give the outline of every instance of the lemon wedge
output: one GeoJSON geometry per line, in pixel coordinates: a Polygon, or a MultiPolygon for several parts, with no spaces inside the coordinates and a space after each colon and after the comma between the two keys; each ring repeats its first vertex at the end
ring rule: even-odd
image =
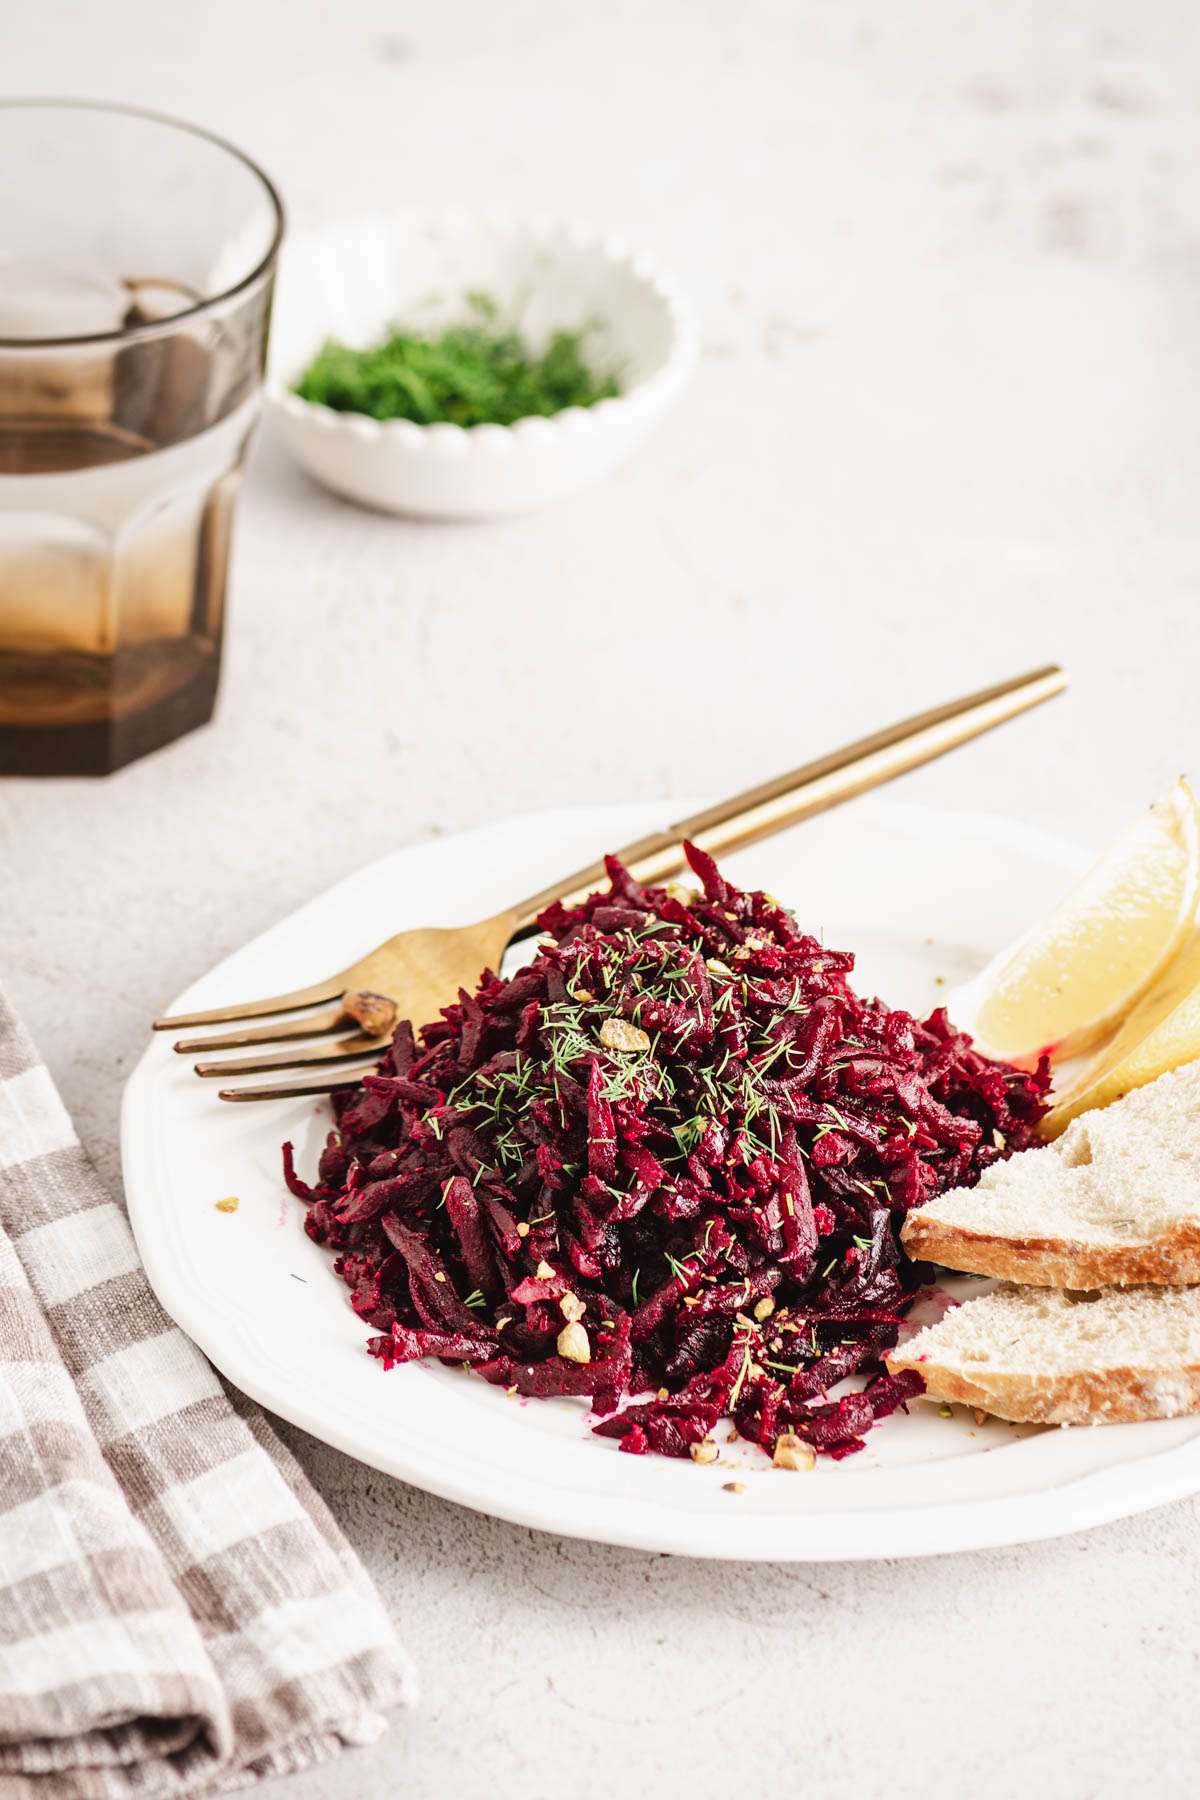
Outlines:
{"type": "Polygon", "coordinates": [[[1046,1050],[1057,1060],[1084,1053],[1123,1019],[1172,964],[1191,931],[1200,895],[1200,808],[1187,782],[1181,778],[1166,798],[1153,806],[1108,852],[1064,901],[984,970],[964,995],[974,1034],[989,1052],[1010,1061],[1027,1062],[1046,1050]]]}
{"type": "Polygon", "coordinates": [[[1084,1112],[1107,1105],[1174,1068],[1200,1057],[1200,934],[1195,935],[1112,1037],[1077,1073],[1040,1126],[1042,1136],[1056,1138],[1075,1117],[1084,1112]]]}

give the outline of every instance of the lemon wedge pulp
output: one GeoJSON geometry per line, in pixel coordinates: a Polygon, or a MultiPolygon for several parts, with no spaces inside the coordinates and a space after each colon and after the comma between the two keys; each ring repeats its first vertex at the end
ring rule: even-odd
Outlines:
{"type": "Polygon", "coordinates": [[[972,1031],[986,1051],[1010,1061],[1028,1062],[1046,1050],[1057,1060],[1082,1054],[1119,1023],[1168,970],[1190,935],[1200,896],[1200,809],[1188,783],[1181,778],[1167,797],[1150,808],[1056,909],[986,967],[966,991],[972,1031]]]}
{"type": "Polygon", "coordinates": [[[1200,1057],[1200,934],[1193,933],[1190,942],[1126,1019],[1115,1035],[1082,1066],[1041,1124],[1041,1136],[1058,1137],[1073,1118],[1086,1111],[1108,1105],[1168,1071],[1200,1057]]]}

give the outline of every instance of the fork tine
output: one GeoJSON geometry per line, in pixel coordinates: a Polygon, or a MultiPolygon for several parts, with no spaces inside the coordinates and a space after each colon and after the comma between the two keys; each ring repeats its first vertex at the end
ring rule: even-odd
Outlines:
{"type": "Polygon", "coordinates": [[[306,1014],[302,1017],[259,1027],[243,1027],[234,1031],[177,1040],[173,1047],[180,1054],[203,1053],[212,1050],[240,1048],[320,1035],[334,1030],[350,1022],[339,1003],[320,1012],[306,1014]]]}
{"type": "Polygon", "coordinates": [[[381,1054],[390,1041],[390,1036],[370,1036],[361,1032],[332,1042],[317,1044],[301,1050],[286,1050],[274,1055],[199,1062],[194,1065],[196,1074],[204,1078],[267,1072],[278,1069],[301,1068],[310,1064],[328,1064],[370,1054],[381,1054]]]}
{"type": "Polygon", "coordinates": [[[153,1021],[153,1030],[161,1030],[227,1023],[243,1019],[262,1017],[273,1013],[294,1011],[303,1007],[337,999],[346,991],[347,980],[340,975],[309,987],[254,1001],[199,1012],[162,1017],[153,1021]]]}
{"type": "Polygon", "coordinates": [[[295,1081],[268,1085],[217,1090],[220,1100],[234,1102],[267,1101],[302,1096],[330,1094],[340,1089],[360,1087],[362,1076],[373,1072],[376,1064],[370,1062],[343,1071],[339,1070],[336,1076],[329,1070],[307,1078],[299,1078],[295,1081]]]}

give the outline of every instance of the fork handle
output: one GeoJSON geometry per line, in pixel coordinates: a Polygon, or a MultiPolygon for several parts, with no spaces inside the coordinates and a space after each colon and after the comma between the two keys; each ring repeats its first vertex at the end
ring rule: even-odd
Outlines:
{"type": "MultiPolygon", "coordinates": [[[[714,856],[741,848],[887,782],[938,757],[1064,691],[1068,681],[1059,665],[1048,665],[899,722],[636,841],[617,853],[635,879],[644,884],[661,883],[686,865],[681,844],[686,838],[714,856]]],[[[525,932],[554,900],[574,904],[607,880],[604,861],[596,861],[552,884],[515,907],[519,932],[525,932]]]]}

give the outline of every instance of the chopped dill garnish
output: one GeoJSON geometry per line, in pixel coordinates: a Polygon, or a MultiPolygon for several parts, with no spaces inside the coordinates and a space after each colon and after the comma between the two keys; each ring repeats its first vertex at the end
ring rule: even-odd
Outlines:
{"type": "Polygon", "coordinates": [[[550,416],[572,407],[590,407],[621,392],[615,374],[594,369],[584,351],[588,327],[554,331],[538,354],[517,328],[500,320],[497,305],[488,295],[467,294],[465,317],[430,334],[396,323],[383,340],[360,350],[329,338],[293,387],[299,397],[337,411],[361,414],[380,420],[406,420],[419,424],[450,423],[465,427],[487,424],[508,425],[528,416],[550,416]]]}

